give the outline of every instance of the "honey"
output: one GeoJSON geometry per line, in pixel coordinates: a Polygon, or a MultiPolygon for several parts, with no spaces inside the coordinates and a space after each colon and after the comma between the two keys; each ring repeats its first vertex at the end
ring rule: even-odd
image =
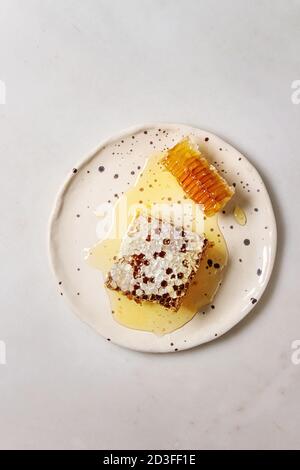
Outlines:
{"type": "Polygon", "coordinates": [[[186,138],[177,144],[167,152],[167,156],[163,160],[163,164],[172,174],[177,180],[187,195],[194,201],[203,206],[204,213],[208,216],[212,216],[221,210],[232,196],[234,191],[218,173],[216,169],[203,157],[199,151],[194,148],[186,138]]]}
{"type": "Polygon", "coordinates": [[[187,293],[181,306],[177,312],[165,308],[161,305],[145,301],[139,304],[119,292],[105,289],[110,300],[112,314],[115,320],[122,325],[129,328],[151,332],[161,335],[171,332],[181,327],[193,318],[195,314],[212,301],[222,279],[228,256],[226,244],[217,222],[217,216],[206,217],[201,210],[200,206],[188,198],[184,190],[177,182],[170,172],[165,169],[162,163],[163,154],[159,153],[150,157],[138,178],[134,186],[121,196],[116,203],[113,210],[111,227],[105,239],[98,242],[95,246],[88,250],[87,262],[92,266],[102,272],[104,282],[106,276],[119,252],[120,245],[130,223],[137,211],[149,211],[162,217],[171,216],[173,223],[177,222],[188,230],[193,230],[202,235],[204,233],[209,242],[209,246],[204,255],[199,269],[187,293]]]}
{"type": "Polygon", "coordinates": [[[242,226],[246,225],[247,220],[246,215],[243,209],[239,206],[235,206],[233,213],[234,217],[238,224],[242,226]]]}

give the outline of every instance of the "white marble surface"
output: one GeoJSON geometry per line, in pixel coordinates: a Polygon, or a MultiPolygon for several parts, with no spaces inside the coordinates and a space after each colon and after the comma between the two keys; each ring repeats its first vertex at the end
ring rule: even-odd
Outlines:
{"type": "Polygon", "coordinates": [[[299,448],[300,402],[300,367],[291,362],[291,341],[300,338],[299,271],[299,140],[300,106],[291,102],[292,82],[300,78],[300,1],[270,0],[180,1],[160,0],[85,0],[2,0],[0,7],[0,78],[6,84],[6,104],[0,105],[1,213],[0,248],[1,263],[0,316],[0,340],[6,343],[7,365],[0,365],[0,448],[171,448],[299,448]],[[157,120],[189,123],[210,130],[225,138],[247,155],[261,172],[272,196],[279,229],[279,248],[275,272],[263,300],[243,323],[221,339],[192,351],[169,355],[150,355],[131,352],[109,344],[77,319],[57,293],[54,279],[48,266],[46,237],[48,216],[58,187],[74,163],[110,134],[130,125],[157,120]]]}

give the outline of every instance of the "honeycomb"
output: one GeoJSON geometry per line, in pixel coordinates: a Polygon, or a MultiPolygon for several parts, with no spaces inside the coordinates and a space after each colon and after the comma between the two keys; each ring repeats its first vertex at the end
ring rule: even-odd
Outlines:
{"type": "Polygon", "coordinates": [[[214,166],[209,163],[206,159],[188,139],[184,139],[177,144],[172,148],[168,150],[167,155],[163,158],[162,162],[165,167],[177,180],[189,198],[202,206],[206,216],[211,216],[223,209],[234,193],[234,188],[229,186],[223,177],[221,177],[214,166]]]}

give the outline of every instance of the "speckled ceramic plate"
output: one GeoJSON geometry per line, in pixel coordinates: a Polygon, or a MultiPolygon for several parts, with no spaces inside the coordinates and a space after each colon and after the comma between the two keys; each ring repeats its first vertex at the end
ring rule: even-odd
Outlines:
{"type": "Polygon", "coordinates": [[[270,198],[259,174],[247,159],[230,145],[218,137],[206,131],[177,124],[153,124],[137,127],[121,133],[103,143],[90,155],[72,169],[57,198],[50,222],[50,255],[58,285],[58,294],[67,299],[77,315],[105,338],[119,345],[140,351],[155,352],[168,352],[187,349],[217,338],[229,330],[250,312],[266,288],[273,266],[276,248],[276,226],[270,198]],[[108,298],[103,285],[101,273],[85,263],[83,249],[94,245],[97,240],[95,209],[104,202],[115,200],[117,196],[134,184],[136,177],[149,155],[172,145],[185,135],[192,135],[199,144],[201,150],[222,168],[226,169],[226,180],[236,185],[236,194],[224,213],[219,214],[219,224],[227,243],[229,254],[229,261],[223,282],[214,300],[214,309],[208,306],[183,327],[165,336],[130,329],[120,325],[112,317],[108,298]],[[242,205],[247,215],[247,225],[241,226],[235,222],[231,211],[236,204],[242,205]]]}

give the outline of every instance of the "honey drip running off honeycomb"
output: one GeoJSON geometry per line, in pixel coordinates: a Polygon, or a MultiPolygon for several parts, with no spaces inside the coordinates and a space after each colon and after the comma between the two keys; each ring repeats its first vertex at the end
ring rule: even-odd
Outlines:
{"type": "Polygon", "coordinates": [[[234,193],[234,189],[228,185],[224,178],[220,176],[214,166],[209,163],[196,148],[196,146],[193,146],[188,139],[184,139],[168,151],[167,155],[162,162],[168,171],[172,173],[188,196],[197,203],[202,205],[205,215],[211,216],[222,210],[234,193]]]}

